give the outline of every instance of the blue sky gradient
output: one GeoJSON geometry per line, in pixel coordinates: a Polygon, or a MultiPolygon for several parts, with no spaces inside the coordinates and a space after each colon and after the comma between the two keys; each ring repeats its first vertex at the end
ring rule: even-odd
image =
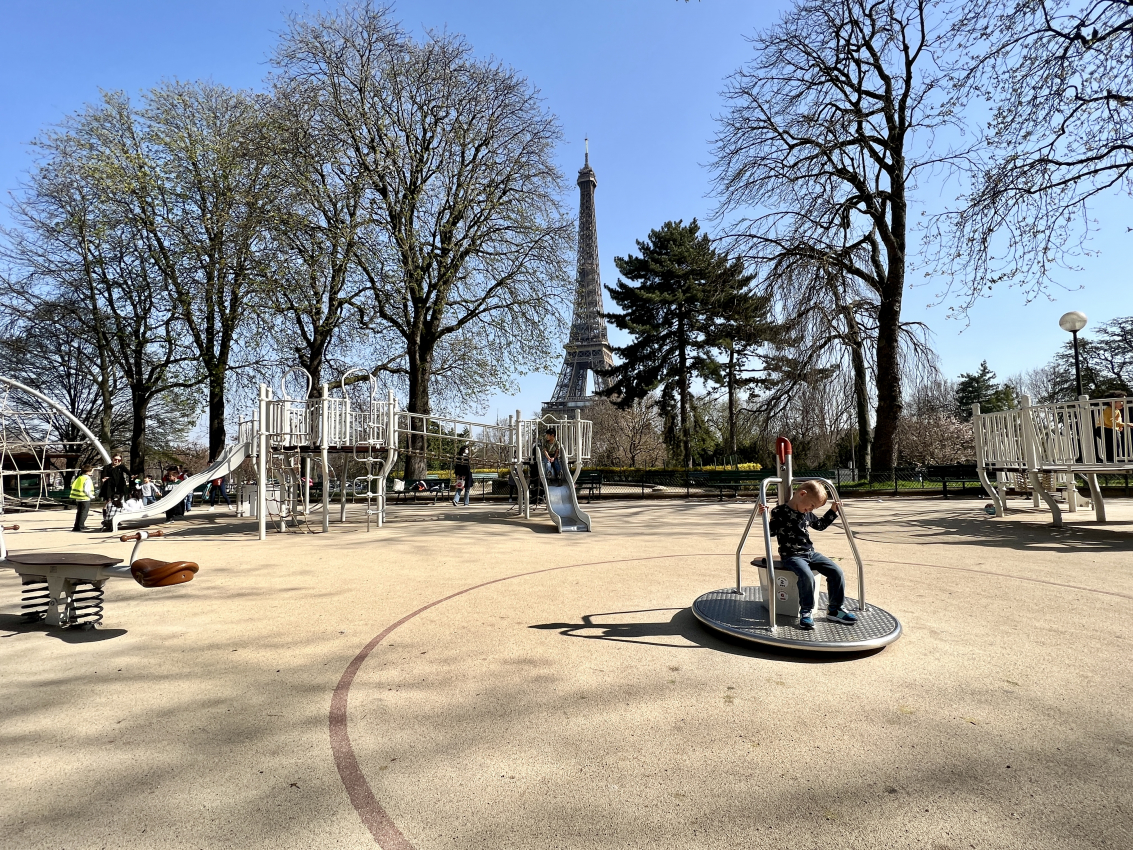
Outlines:
{"type": "MultiPolygon", "coordinates": [[[[612,285],[617,275],[612,258],[635,251],[635,241],[668,219],[707,218],[712,209],[707,165],[725,77],[752,56],[745,36],[773,23],[784,3],[716,0],[694,3],[653,0],[561,3],[421,0],[397,3],[394,15],[417,33],[439,28],[464,34],[479,55],[494,55],[531,79],[562,124],[567,140],[558,153],[561,167],[571,180],[582,163],[584,135],[590,137],[591,162],[599,182],[596,199],[603,281],[612,285]]],[[[169,2],[165,0],[80,2],[3,0],[0,38],[0,189],[16,189],[31,162],[26,144],[41,129],[97,98],[100,87],[136,93],[166,78],[209,79],[235,87],[257,88],[268,71],[267,60],[288,12],[303,12],[303,4],[277,0],[169,2]]],[[[1091,244],[1101,255],[1085,262],[1083,270],[1062,275],[1064,290],[1026,305],[1018,291],[999,291],[969,312],[970,325],[945,318],[946,306],[931,306],[939,281],[908,290],[905,316],[929,324],[945,375],[974,370],[984,358],[1001,377],[1048,362],[1066,338],[1056,321],[1066,310],[1082,309],[1093,322],[1133,313],[1129,282],[1129,198],[1117,195],[1099,201],[1093,212],[1101,231],[1091,244]]],[[[530,412],[551,395],[553,374],[522,377],[520,396],[492,398],[488,413],[530,412]]],[[[923,186],[916,201],[936,205],[953,196],[956,189],[934,184],[923,186]]]]}

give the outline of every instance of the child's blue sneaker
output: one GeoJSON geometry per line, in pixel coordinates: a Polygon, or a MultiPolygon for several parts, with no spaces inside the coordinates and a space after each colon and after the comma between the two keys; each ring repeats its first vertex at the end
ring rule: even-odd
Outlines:
{"type": "Polygon", "coordinates": [[[843,609],[840,608],[834,611],[828,611],[827,619],[832,622],[840,623],[846,625],[852,625],[856,624],[858,620],[857,616],[843,609]]]}
{"type": "Polygon", "coordinates": [[[814,630],[814,622],[811,613],[805,611],[800,613],[798,624],[798,628],[802,630],[814,630]]]}

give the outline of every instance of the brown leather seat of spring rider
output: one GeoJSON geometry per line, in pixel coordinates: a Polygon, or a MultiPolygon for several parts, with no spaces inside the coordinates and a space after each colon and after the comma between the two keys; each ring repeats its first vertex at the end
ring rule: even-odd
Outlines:
{"type": "Polygon", "coordinates": [[[148,558],[138,560],[132,563],[130,567],[133,576],[137,583],[145,587],[161,587],[173,585],[190,581],[198,571],[199,567],[196,563],[185,561],[162,561],[148,558]]]}
{"type": "Polygon", "coordinates": [[[132,540],[137,541],[131,557],[130,570],[133,577],[138,584],[148,588],[169,586],[191,581],[200,568],[196,563],[187,561],[164,561],[146,558],[136,558],[138,549],[143,541],[151,537],[161,537],[164,533],[159,530],[151,532],[143,531],[121,536],[120,541],[125,542],[132,540]]]}

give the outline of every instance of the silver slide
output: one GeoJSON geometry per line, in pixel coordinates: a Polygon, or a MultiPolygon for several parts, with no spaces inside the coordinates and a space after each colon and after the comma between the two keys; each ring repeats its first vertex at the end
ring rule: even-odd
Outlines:
{"type": "Polygon", "coordinates": [[[178,483],[161,499],[139,511],[121,512],[111,518],[113,531],[117,532],[120,523],[165,516],[166,512],[187,496],[200,485],[214,479],[223,477],[229,474],[249,456],[251,447],[250,443],[244,442],[227,448],[222,456],[205,470],[178,483]]]}
{"type": "Polygon", "coordinates": [[[545,493],[548,510],[558,532],[591,532],[591,520],[588,514],[582,511],[578,503],[576,490],[569,469],[569,460],[563,450],[562,463],[567,483],[556,485],[549,485],[546,479],[539,446],[534,446],[532,458],[545,493]]]}

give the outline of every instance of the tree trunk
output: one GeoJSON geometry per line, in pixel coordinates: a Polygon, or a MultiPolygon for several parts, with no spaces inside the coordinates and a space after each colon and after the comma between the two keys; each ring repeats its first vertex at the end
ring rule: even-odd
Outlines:
{"type": "MultiPolygon", "coordinates": [[[[422,357],[420,351],[415,352],[409,351],[408,412],[426,415],[430,413],[429,392],[429,357],[422,357]]],[[[405,478],[407,482],[426,478],[427,473],[426,442],[427,438],[423,434],[411,436],[408,446],[409,452],[405,459],[405,478]]],[[[424,420],[413,421],[412,430],[425,431],[424,420]]]]}
{"type": "Polygon", "coordinates": [[[208,401],[209,431],[209,459],[210,463],[218,458],[223,452],[226,443],[225,420],[225,372],[223,368],[218,371],[209,374],[208,401]]]}
{"type": "Polygon", "coordinates": [[[877,407],[873,454],[878,469],[888,470],[895,467],[897,459],[897,429],[902,410],[899,340],[905,266],[906,222],[906,206],[903,183],[905,172],[903,158],[895,154],[893,168],[890,237],[886,242],[887,268],[878,309],[877,364],[877,407]]]}
{"type": "Polygon", "coordinates": [[[144,475],[147,449],[145,430],[149,398],[135,394],[132,403],[131,435],[129,449],[129,470],[136,475],[144,475]]]}
{"type": "Polygon", "coordinates": [[[689,379],[687,358],[685,324],[683,319],[678,321],[679,391],[679,422],[682,459],[683,466],[687,469],[692,469],[691,440],[691,426],[689,412],[689,379]]]}
{"type": "Polygon", "coordinates": [[[730,452],[734,459],[737,454],[736,425],[736,383],[735,346],[734,341],[729,345],[728,360],[728,371],[727,375],[728,385],[728,425],[729,429],[728,442],[730,452]]]}
{"type": "Polygon", "coordinates": [[[872,438],[870,422],[868,376],[864,354],[860,345],[851,346],[851,357],[854,380],[854,392],[857,432],[857,443],[855,447],[855,464],[861,476],[864,472],[867,476],[870,469],[872,454],[871,450],[872,438]]]}

